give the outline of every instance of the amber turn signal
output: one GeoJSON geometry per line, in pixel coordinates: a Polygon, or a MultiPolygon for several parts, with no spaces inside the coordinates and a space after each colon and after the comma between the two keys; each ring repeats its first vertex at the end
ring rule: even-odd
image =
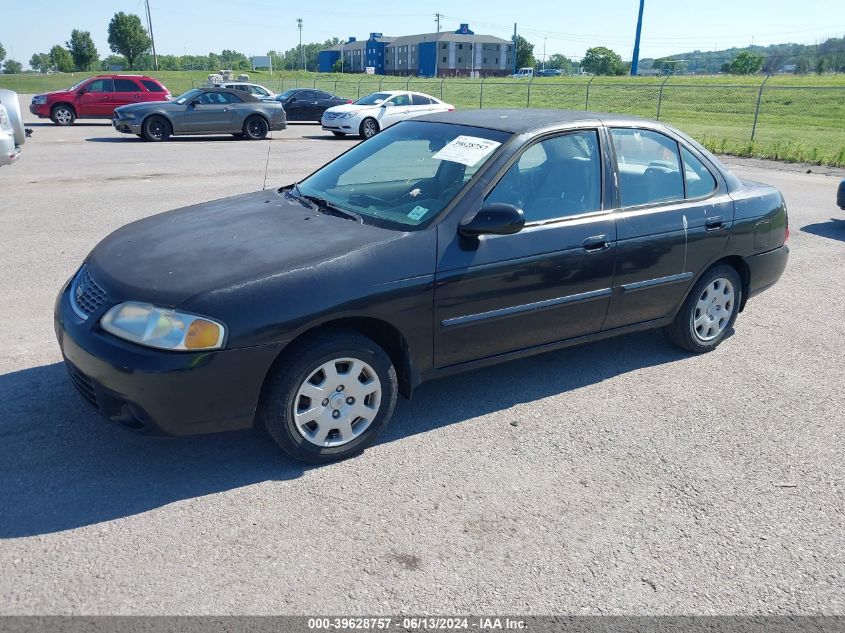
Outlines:
{"type": "Polygon", "coordinates": [[[204,349],[217,347],[220,341],[221,335],[220,327],[216,324],[202,319],[196,319],[190,325],[185,338],[185,347],[188,349],[204,349]]]}

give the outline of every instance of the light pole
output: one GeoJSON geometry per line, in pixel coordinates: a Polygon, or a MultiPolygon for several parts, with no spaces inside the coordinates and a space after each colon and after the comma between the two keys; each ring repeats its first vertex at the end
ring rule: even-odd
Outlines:
{"type": "Polygon", "coordinates": [[[341,72],[342,75],[344,71],[343,69],[344,67],[344,50],[343,50],[345,43],[343,40],[341,40],[340,49],[341,72]]]}
{"type": "Polygon", "coordinates": [[[545,37],[544,36],[543,55],[543,60],[542,69],[545,70],[546,56],[546,42],[547,38],[545,37]]]}
{"type": "Polygon", "coordinates": [[[644,0],[640,0],[635,42],[633,53],[631,69],[631,76],[636,76],[638,72],[640,45],[642,26],[644,7],[644,0]]]}
{"type": "Polygon", "coordinates": [[[304,55],[304,50],[302,46],[302,37],[303,21],[301,17],[297,19],[299,34],[299,43],[300,55],[301,69],[306,70],[305,60],[304,55]]]}

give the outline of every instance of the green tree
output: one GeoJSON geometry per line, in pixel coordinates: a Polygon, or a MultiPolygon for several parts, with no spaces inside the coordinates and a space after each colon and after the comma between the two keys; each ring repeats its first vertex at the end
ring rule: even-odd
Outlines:
{"type": "Polygon", "coordinates": [[[677,74],[685,71],[687,67],[685,62],[669,58],[661,58],[653,60],[652,64],[652,68],[658,70],[663,74],[677,74]]]}
{"type": "Polygon", "coordinates": [[[21,73],[23,68],[21,63],[17,61],[12,59],[5,60],[4,69],[4,74],[16,74],[21,73]]]}
{"type": "Polygon", "coordinates": [[[72,57],[77,71],[86,71],[95,67],[99,59],[98,52],[91,36],[90,32],[73,29],[69,40],[65,44],[72,57]]]}
{"type": "Polygon", "coordinates": [[[625,67],[620,56],[612,50],[605,47],[594,47],[587,50],[581,62],[582,68],[587,72],[594,75],[620,75],[624,73],[625,67]]]}
{"type": "Polygon", "coordinates": [[[50,66],[59,72],[73,72],[75,68],[72,56],[67,49],[57,44],[51,48],[49,55],[50,61],[50,66]]]}
{"type": "Polygon", "coordinates": [[[121,55],[116,55],[112,54],[103,59],[100,64],[101,70],[108,71],[114,68],[125,69],[128,65],[126,58],[121,55]]]}
{"type": "Polygon", "coordinates": [[[727,70],[730,74],[743,75],[755,74],[761,70],[763,65],[764,59],[763,55],[756,55],[748,51],[742,51],[727,65],[727,70]]]}
{"type": "Polygon", "coordinates": [[[342,72],[343,68],[342,60],[339,57],[334,63],[332,68],[333,72],[338,73],[342,72]]]}
{"type": "Polygon", "coordinates": [[[2,45],[2,43],[0,43],[0,62],[1,62],[5,59],[6,53],[6,51],[2,45]]]}
{"type": "Polygon", "coordinates": [[[551,54],[546,61],[545,66],[548,69],[559,69],[568,74],[572,74],[573,70],[576,65],[574,61],[559,53],[551,54]]]}
{"type": "Polygon", "coordinates": [[[30,67],[34,70],[41,72],[46,72],[51,69],[51,62],[50,55],[45,53],[34,53],[29,62],[30,67]]]}
{"type": "Polygon", "coordinates": [[[139,16],[132,14],[127,14],[121,11],[115,14],[108,25],[108,42],[112,52],[121,54],[126,58],[129,69],[133,69],[137,58],[150,48],[151,40],[143,26],[139,16]]]}
{"type": "Polygon", "coordinates": [[[516,64],[517,68],[534,67],[536,66],[536,61],[533,52],[534,46],[521,36],[517,35],[516,42],[516,64]]]}

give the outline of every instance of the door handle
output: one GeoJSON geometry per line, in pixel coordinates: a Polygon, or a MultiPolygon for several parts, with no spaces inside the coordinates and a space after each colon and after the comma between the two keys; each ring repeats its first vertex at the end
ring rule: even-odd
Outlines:
{"type": "Polygon", "coordinates": [[[587,252],[600,252],[608,249],[611,245],[606,235],[599,235],[597,236],[589,237],[583,241],[583,249],[587,252]]]}
{"type": "Polygon", "coordinates": [[[723,217],[719,216],[713,216],[705,220],[705,231],[715,231],[720,229],[724,227],[725,223],[723,217]]]}
{"type": "Polygon", "coordinates": [[[227,112],[231,109],[227,107],[223,109],[223,112],[227,112]]]}

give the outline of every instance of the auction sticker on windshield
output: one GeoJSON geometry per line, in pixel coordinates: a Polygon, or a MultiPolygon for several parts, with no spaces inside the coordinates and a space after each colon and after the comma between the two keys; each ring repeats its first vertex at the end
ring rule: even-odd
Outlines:
{"type": "Polygon", "coordinates": [[[501,143],[487,139],[470,136],[461,135],[446,145],[432,157],[438,160],[445,160],[471,166],[475,165],[501,145],[501,143]]]}

